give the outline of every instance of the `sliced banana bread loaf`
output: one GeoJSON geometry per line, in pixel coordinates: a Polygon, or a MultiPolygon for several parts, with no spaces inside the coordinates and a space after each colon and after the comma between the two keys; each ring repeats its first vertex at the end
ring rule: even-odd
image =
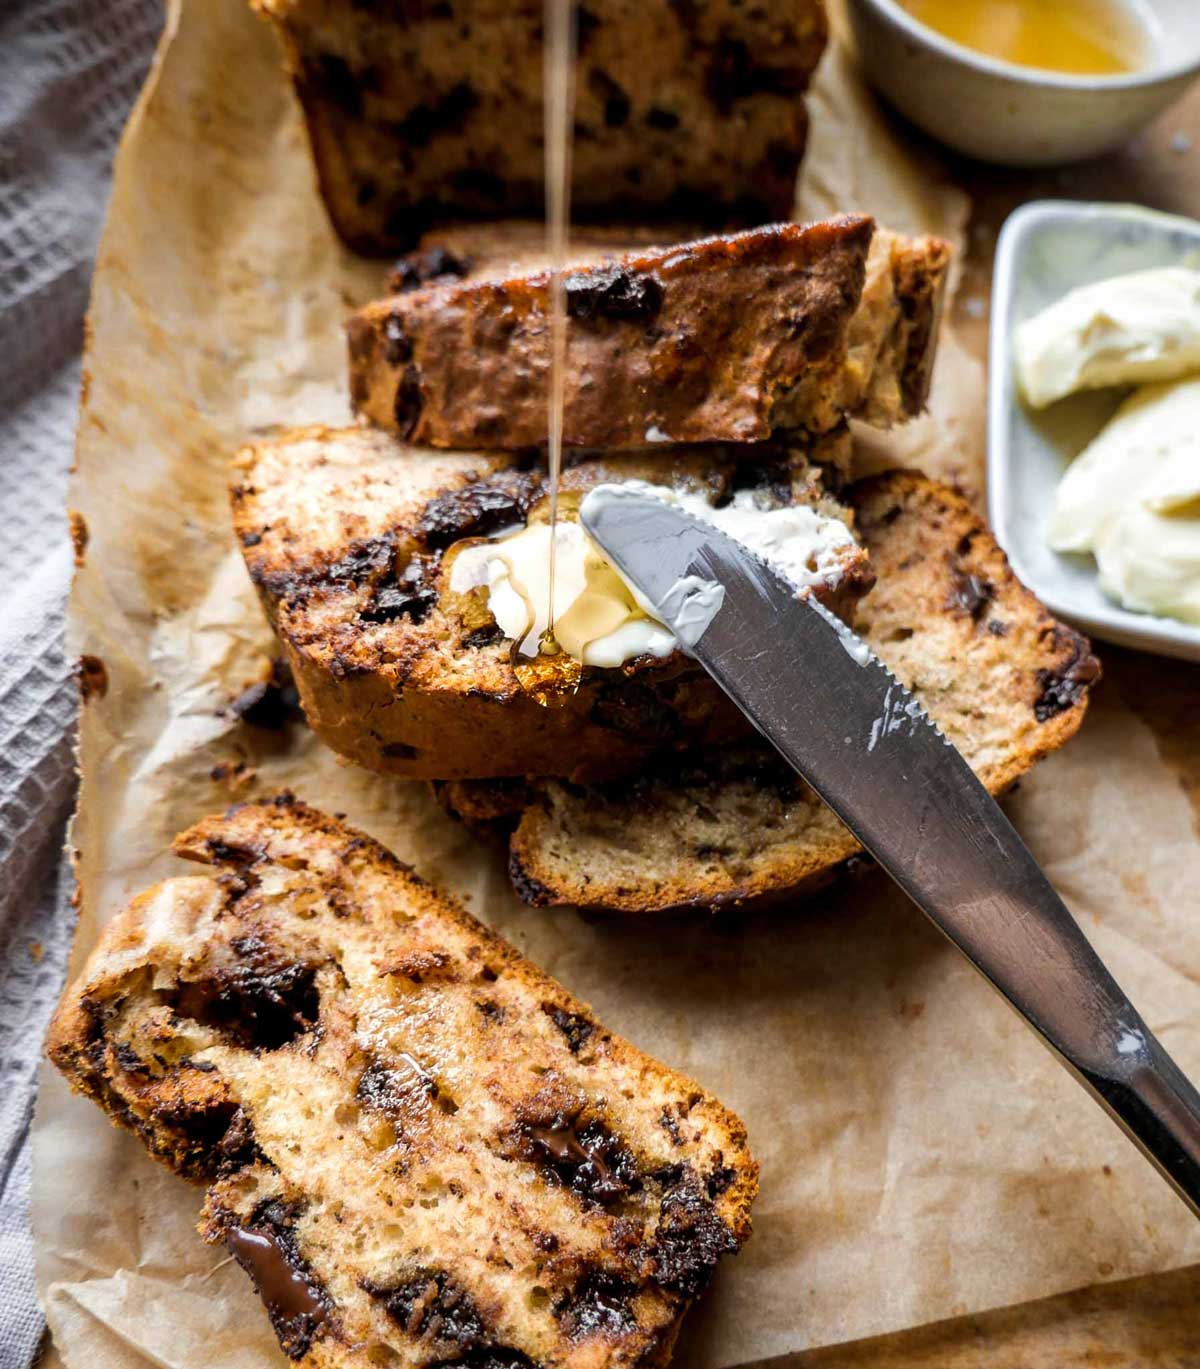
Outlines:
{"type": "Polygon", "coordinates": [[[604,1030],[583,1004],[370,839],[285,797],[205,820],[176,839],[177,854],[213,866],[213,875],[173,878],[139,896],[109,924],[79,979],[68,988],[50,1029],[48,1052],[67,1078],[176,1172],[209,1186],[200,1229],[206,1240],[223,1245],[254,1280],[285,1354],[312,1368],[470,1366],[475,1369],[585,1368],[666,1364],[683,1314],[719,1260],[746,1240],[757,1179],[742,1124],[703,1089],[604,1030]]]}
{"type": "MultiPolygon", "coordinates": [[[[568,904],[640,914],[687,906],[736,905],[770,896],[793,895],[826,882],[860,849],[850,834],[772,749],[756,745],[706,748],[626,782],[599,787],[536,780],[503,784],[468,782],[436,786],[445,805],[473,826],[510,833],[510,870],[516,891],[533,904],[568,904]]],[[[917,474],[894,472],[853,485],[847,493],[876,576],[875,588],[856,603],[851,622],[875,652],[916,695],[993,793],[1000,793],[1078,731],[1099,668],[1086,639],[1056,621],[1015,578],[986,526],[959,495],[917,474]]]]}
{"type": "MultiPolygon", "coordinates": [[[[394,5],[377,0],[252,0],[282,35],[286,62],[303,106],[323,196],[335,227],[349,246],[366,253],[406,250],[432,221],[543,212],[542,0],[444,0],[440,3],[394,5]]],[[[821,0],[779,0],[767,7],[732,0],[588,0],[579,6],[572,205],[576,218],[667,217],[719,228],[790,216],[807,129],[803,92],[824,48],[827,24],[821,0]]]]}
{"type": "MultiPolygon", "coordinates": [[[[239,455],[232,493],[235,531],[269,617],[286,651],[310,725],[331,747],[362,765],[415,779],[544,774],[607,779],[633,771],[657,752],[747,735],[749,726],[707,675],[682,653],[637,657],[616,668],[585,667],[579,687],[546,707],[522,687],[485,589],[456,590],[452,584],[454,560],[473,540],[546,517],[545,469],[518,454],[456,454],[406,447],[387,434],[357,427],[339,432],[308,428],[247,448],[239,455]]],[[[770,507],[809,506],[843,534],[854,515],[827,491],[825,472],[835,489],[847,440],[840,433],[814,450],[828,465],[816,465],[805,451],[769,445],[750,454],[709,447],[583,457],[564,471],[560,513],[571,521],[583,491],[605,480],[637,478],[702,493],[712,503],[748,497],[770,507]]],[[[817,592],[843,614],[871,582],[866,554],[848,534],[830,553],[830,573],[817,592]]]]}

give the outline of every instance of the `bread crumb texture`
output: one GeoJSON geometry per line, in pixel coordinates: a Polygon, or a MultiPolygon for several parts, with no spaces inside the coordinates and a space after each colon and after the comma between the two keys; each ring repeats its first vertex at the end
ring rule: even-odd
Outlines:
{"type": "Polygon", "coordinates": [[[49,1053],[63,1073],[177,1173],[208,1186],[200,1229],[206,1241],[224,1245],[254,1280],[286,1355],[310,1366],[469,1366],[473,1369],[664,1364],[688,1303],[702,1290],[719,1258],[745,1241],[758,1178],[741,1123],[702,1089],[606,1031],[582,1003],[363,835],[285,796],[203,821],[176,839],[177,854],[212,867],[209,874],[171,879],[140,895],[107,926],[80,979],[67,990],[51,1027],[49,1053]]]}
{"type": "MultiPolygon", "coordinates": [[[[734,906],[813,891],[860,857],[859,844],[804,783],[771,749],[753,745],[695,752],[647,769],[635,779],[590,786],[534,779],[518,787],[466,782],[438,786],[445,805],[473,826],[510,832],[510,872],[518,894],[533,904],[567,904],[637,913],[692,907],[734,906]]],[[[1086,638],[1058,622],[1016,579],[994,537],[963,498],[915,472],[893,472],[854,484],[845,492],[876,578],[874,588],[855,603],[852,627],[916,696],[993,794],[1000,794],[1079,730],[1100,667],[1086,638]]]]}
{"type": "MultiPolygon", "coordinates": [[[[488,610],[485,589],[456,594],[450,587],[454,555],[474,540],[548,516],[548,480],[536,463],[515,454],[452,453],[408,446],[379,431],[299,429],[247,448],[240,454],[232,493],[235,532],[259,595],[287,655],[309,724],[330,747],[361,765],[403,777],[431,779],[559,773],[571,778],[608,778],[637,769],[649,756],[688,744],[718,745],[751,730],[738,711],[695,662],[678,651],[665,658],[642,657],[618,669],[588,669],[577,691],[549,710],[523,689],[512,666],[511,648],[488,610]]],[[[641,479],[702,493],[718,504],[748,489],[765,508],[805,503],[852,526],[855,514],[836,495],[849,450],[843,431],[802,447],[773,442],[752,447],[687,446],[658,451],[579,455],[563,473],[559,516],[573,519],[587,490],[607,480],[641,479]]],[[[820,592],[834,612],[844,612],[871,584],[867,553],[855,543],[845,544],[839,583],[820,592]]]]}

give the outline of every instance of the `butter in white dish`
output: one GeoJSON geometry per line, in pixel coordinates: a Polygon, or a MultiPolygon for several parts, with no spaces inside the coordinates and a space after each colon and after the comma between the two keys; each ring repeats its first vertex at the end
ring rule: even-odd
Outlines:
{"type": "MultiPolygon", "coordinates": [[[[663,624],[575,521],[558,523],[555,550],[555,638],[565,652],[586,665],[615,668],[643,654],[663,658],[679,647],[693,646],[721,604],[720,585],[700,593],[697,586],[687,586],[678,633],[663,624]]],[[[715,526],[759,555],[798,589],[836,585],[842,576],[844,551],[855,539],[846,524],[805,504],[764,508],[751,490],[739,491],[729,504],[717,508],[701,493],[673,489],[641,481],[627,481],[591,490],[586,500],[602,499],[607,489],[630,490],[657,498],[715,526]]],[[[466,546],[455,555],[449,587],[458,594],[486,586],[489,610],[503,634],[532,655],[549,621],[549,525],[535,523],[509,536],[466,546]]]]}
{"type": "Polygon", "coordinates": [[[1048,530],[1049,546],[1063,552],[1092,552],[1096,557],[1101,588],[1111,598],[1130,609],[1200,624],[1200,377],[1144,386],[1128,397],[1100,433],[1068,468],[1057,490],[1048,530]]]}
{"type": "Polygon", "coordinates": [[[1041,409],[1077,391],[1172,380],[1200,370],[1200,271],[1173,265],[1120,275],[1074,289],[1017,328],[1014,346],[1016,372],[1023,395],[1032,407],[1041,409]]]}

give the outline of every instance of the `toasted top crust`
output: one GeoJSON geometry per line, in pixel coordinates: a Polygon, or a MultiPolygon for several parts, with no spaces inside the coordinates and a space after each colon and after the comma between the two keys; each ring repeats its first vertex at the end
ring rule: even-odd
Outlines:
{"type": "MultiPolygon", "coordinates": [[[[862,293],[847,334],[847,354],[833,408],[877,427],[889,427],[923,411],[928,394],[952,255],[950,244],[933,236],[909,237],[880,228],[874,234],[866,264],[862,293]]],[[[430,284],[502,282],[515,276],[546,271],[545,223],[516,220],[498,223],[445,226],[426,235],[416,251],[400,259],[388,275],[388,290],[394,294],[406,293],[430,284]]],[[[574,268],[611,266],[621,254],[673,240],[659,228],[576,226],[571,229],[570,257],[574,268]]]]}
{"type": "MultiPolygon", "coordinates": [[[[356,251],[407,251],[431,221],[543,212],[542,0],[455,0],[451,3],[398,6],[363,0],[253,0],[281,31],[287,61],[305,111],[324,198],[338,232],[356,251]]],[[[579,35],[575,88],[572,211],[579,218],[666,217],[719,228],[789,216],[808,125],[802,95],[826,42],[826,20],[821,0],[778,0],[766,7],[719,0],[698,4],[668,0],[590,0],[578,9],[579,35]]]]}
{"type": "MultiPolygon", "coordinates": [[[[532,904],[570,904],[635,913],[733,904],[791,895],[819,884],[861,849],[832,813],[768,747],[709,748],[615,785],[587,788],[536,780],[504,787],[466,783],[442,787],[445,803],[473,825],[512,827],[511,870],[515,887],[532,904]]],[[[1086,711],[1088,690],[1100,672],[1086,639],[1056,621],[1016,579],[984,523],[959,495],[915,473],[895,472],[853,485],[848,492],[877,576],[875,588],[855,605],[853,625],[894,673],[911,688],[994,794],[1003,791],[1077,731],[1086,711]]]]}
{"type": "MultiPolygon", "coordinates": [[[[858,215],[810,225],[776,224],[742,234],[632,252],[609,264],[585,264],[567,274],[568,348],[563,442],[569,445],[612,449],[666,442],[760,442],[784,428],[826,432],[841,420],[838,390],[851,318],[859,302],[874,223],[858,215]]],[[[371,422],[414,441],[440,447],[518,449],[544,445],[547,435],[550,275],[545,270],[506,278],[432,284],[367,305],[348,324],[351,388],[355,409],[371,422]]]]}
{"type": "MultiPolygon", "coordinates": [[[[615,671],[587,667],[578,691],[547,710],[523,689],[512,664],[511,646],[494,626],[482,589],[463,596],[449,591],[449,566],[458,544],[544,515],[545,475],[540,465],[516,455],[453,454],[409,447],[370,429],[305,429],[248,448],[239,455],[233,497],[235,531],[269,616],[288,653],[309,721],[329,744],[363,764],[416,778],[542,773],[615,775],[633,768],[649,753],[691,737],[745,731],[743,719],[689,658],[678,652],[665,659],[640,658],[615,671]]],[[[824,491],[820,471],[800,450],[771,445],[749,454],[710,447],[579,457],[562,475],[561,513],[573,517],[581,493],[603,480],[635,478],[702,489],[715,498],[749,484],[777,503],[810,503],[853,524],[853,515],[824,491]]],[[[848,545],[841,584],[821,595],[838,611],[871,583],[865,552],[848,545]]],[[[840,442],[825,442],[819,454],[835,454],[840,442]]]]}
{"type": "Polygon", "coordinates": [[[579,1001],[368,838],[286,797],[207,819],[176,839],[177,854],[215,867],[213,876],[170,879],[135,899],[106,929],[79,979],[66,992],[51,1026],[48,1051],[65,1075],[176,1172],[210,1184],[201,1229],[208,1241],[223,1242],[253,1277],[288,1356],[310,1366],[595,1366],[665,1363],[682,1313],[719,1258],[746,1239],[757,1176],[741,1123],[702,1089],[604,1030],[579,1001]]]}

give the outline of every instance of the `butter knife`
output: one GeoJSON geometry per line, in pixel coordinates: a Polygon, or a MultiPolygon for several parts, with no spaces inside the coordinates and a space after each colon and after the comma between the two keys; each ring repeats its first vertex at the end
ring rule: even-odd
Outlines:
{"type": "Polygon", "coordinates": [[[1012,826],[957,750],[943,737],[917,700],[847,627],[813,597],[804,597],[753,553],[706,522],[633,488],[612,485],[593,490],[580,509],[585,529],[637,591],[749,719],[840,818],[872,856],[1039,1034],[1200,1216],[1200,1095],[1160,1044],[1102,962],[1012,826]]]}

